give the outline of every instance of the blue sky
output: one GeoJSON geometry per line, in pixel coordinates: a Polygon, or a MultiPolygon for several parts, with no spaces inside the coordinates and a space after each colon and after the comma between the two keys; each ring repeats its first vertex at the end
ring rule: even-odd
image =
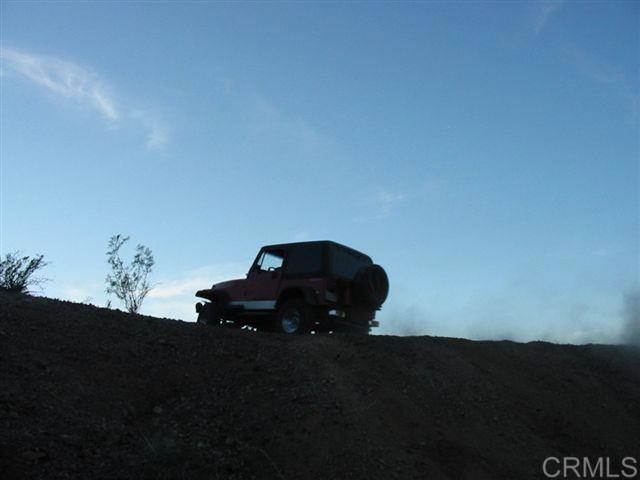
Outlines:
{"type": "Polygon", "coordinates": [[[143,307],[143,313],[193,320],[194,291],[219,280],[244,274],[260,245],[305,239],[333,239],[367,252],[389,271],[392,293],[382,312],[380,333],[449,335],[476,338],[544,339],[565,342],[618,341],[624,328],[624,298],[639,289],[639,110],[640,6],[633,2],[300,3],[6,2],[2,4],[1,141],[1,251],[42,252],[51,263],[44,273],[53,280],[43,288],[46,295],[104,304],[105,251],[109,236],[121,232],[152,248],[157,261],[152,280],[159,283],[143,307]]]}

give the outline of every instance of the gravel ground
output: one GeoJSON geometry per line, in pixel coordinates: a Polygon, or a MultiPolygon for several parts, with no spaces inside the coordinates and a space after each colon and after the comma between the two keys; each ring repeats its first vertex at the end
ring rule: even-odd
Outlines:
{"type": "Polygon", "coordinates": [[[596,345],[576,346],[545,343],[483,342],[438,337],[340,336],[293,336],[233,330],[137,315],[81,304],[0,292],[0,478],[67,479],[139,478],[158,479],[516,479],[543,478],[541,464],[548,456],[609,457],[613,471],[624,456],[640,457],[640,350],[630,347],[596,345]]]}

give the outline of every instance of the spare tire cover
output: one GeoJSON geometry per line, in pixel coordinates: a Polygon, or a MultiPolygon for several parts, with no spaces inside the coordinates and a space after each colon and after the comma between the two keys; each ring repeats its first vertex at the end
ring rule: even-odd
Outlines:
{"type": "Polygon", "coordinates": [[[374,264],[362,266],[358,271],[354,279],[353,287],[355,300],[360,305],[375,309],[379,308],[383,304],[387,297],[389,289],[389,283],[387,275],[384,269],[380,265],[374,264]]]}

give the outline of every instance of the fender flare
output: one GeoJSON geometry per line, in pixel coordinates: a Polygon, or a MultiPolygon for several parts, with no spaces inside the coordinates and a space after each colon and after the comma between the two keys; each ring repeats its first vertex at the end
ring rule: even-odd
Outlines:
{"type": "Polygon", "coordinates": [[[281,292],[276,303],[276,310],[285,301],[292,298],[303,298],[308,305],[319,305],[318,297],[315,291],[312,287],[304,286],[298,286],[289,288],[281,292]]]}
{"type": "Polygon", "coordinates": [[[196,292],[195,296],[197,297],[206,299],[212,302],[218,302],[219,306],[222,307],[226,306],[229,301],[229,295],[226,291],[211,289],[204,289],[196,292]]]}

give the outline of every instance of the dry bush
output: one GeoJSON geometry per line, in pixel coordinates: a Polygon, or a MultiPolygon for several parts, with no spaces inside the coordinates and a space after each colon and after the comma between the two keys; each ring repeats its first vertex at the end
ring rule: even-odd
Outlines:
{"type": "Polygon", "coordinates": [[[44,261],[44,256],[39,254],[32,257],[26,256],[22,256],[19,251],[6,253],[5,258],[0,260],[0,288],[13,292],[29,293],[29,288],[33,286],[38,286],[49,280],[45,278],[33,276],[37,271],[49,264],[44,261]]]}
{"type": "Polygon", "coordinates": [[[125,304],[127,311],[131,313],[138,313],[144,299],[152,287],[148,281],[148,277],[155,262],[151,250],[143,245],[137,245],[134,257],[129,265],[125,265],[120,256],[120,248],[130,239],[119,234],[111,237],[108,245],[107,262],[111,267],[112,273],[107,275],[106,280],[107,286],[106,291],[107,295],[112,293],[125,304]]]}

